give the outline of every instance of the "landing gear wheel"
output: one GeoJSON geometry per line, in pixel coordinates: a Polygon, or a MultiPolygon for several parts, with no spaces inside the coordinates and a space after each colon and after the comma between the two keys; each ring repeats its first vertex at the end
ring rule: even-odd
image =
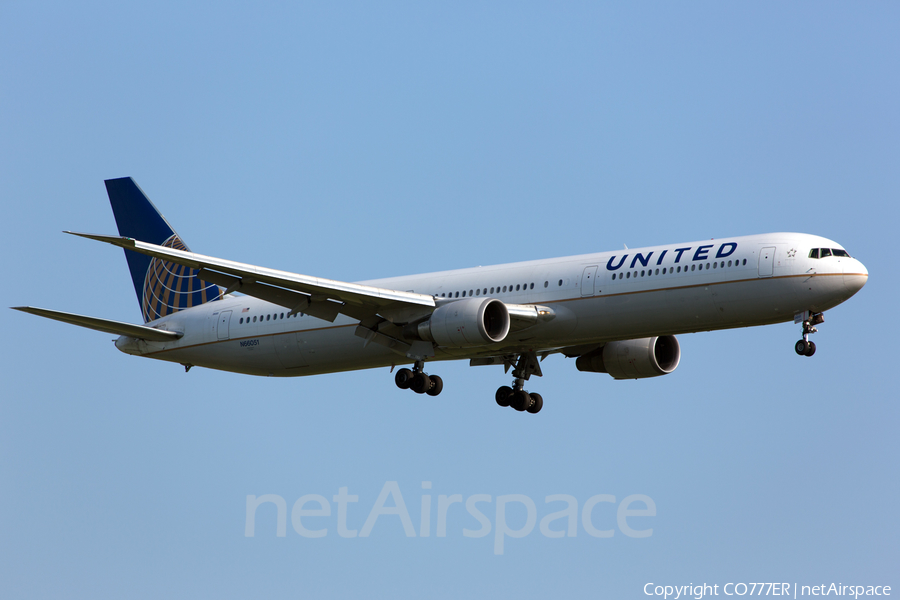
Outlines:
{"type": "Polygon", "coordinates": [[[429,376],[420,372],[413,375],[409,388],[413,391],[420,394],[425,393],[432,387],[432,382],[429,376]]]}
{"type": "Polygon", "coordinates": [[[805,356],[810,357],[814,355],[816,351],[816,346],[814,342],[810,341],[809,343],[808,341],[808,348],[806,353],[805,356]]]}
{"type": "Polygon", "coordinates": [[[537,393],[530,393],[533,403],[526,409],[528,413],[534,414],[538,413],[541,409],[543,404],[543,400],[541,395],[537,393]]]}
{"type": "Polygon", "coordinates": [[[413,376],[413,372],[407,368],[402,368],[397,371],[395,378],[395,382],[398,388],[403,389],[409,389],[413,376]]]}
{"type": "Polygon", "coordinates": [[[809,356],[810,342],[800,339],[795,345],[795,351],[798,355],[805,356],[809,356]]]}
{"type": "Polygon", "coordinates": [[[510,402],[513,391],[511,387],[507,386],[502,386],[498,388],[495,394],[495,399],[498,405],[502,407],[506,407],[510,406],[510,402]]]}
{"type": "Polygon", "coordinates": [[[426,393],[430,396],[438,396],[441,392],[443,388],[442,380],[439,376],[435,375],[428,376],[432,383],[431,389],[428,389],[426,393]]]}
{"type": "Polygon", "coordinates": [[[525,411],[532,403],[532,398],[525,390],[515,390],[510,399],[510,406],[518,411],[525,411]]]}

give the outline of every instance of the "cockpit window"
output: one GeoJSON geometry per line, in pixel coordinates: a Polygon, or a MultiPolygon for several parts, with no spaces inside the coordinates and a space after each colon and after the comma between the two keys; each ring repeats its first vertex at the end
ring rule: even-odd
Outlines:
{"type": "Polygon", "coordinates": [[[830,256],[851,258],[849,254],[846,250],[840,249],[819,248],[810,250],[809,257],[814,259],[821,258],[832,257],[830,256]]]}

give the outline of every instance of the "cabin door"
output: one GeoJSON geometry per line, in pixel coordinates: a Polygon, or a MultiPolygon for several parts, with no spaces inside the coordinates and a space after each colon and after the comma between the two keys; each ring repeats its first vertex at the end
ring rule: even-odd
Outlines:
{"type": "Polygon", "coordinates": [[[760,277],[772,277],[773,275],[775,247],[767,247],[760,250],[758,273],[760,277]]]}
{"type": "Polygon", "coordinates": [[[595,283],[597,268],[597,266],[589,266],[584,269],[581,286],[581,295],[585,297],[594,295],[595,283]]]}
{"type": "Polygon", "coordinates": [[[230,320],[233,312],[229,310],[227,311],[223,311],[218,315],[217,334],[218,340],[228,340],[229,336],[230,320]]]}

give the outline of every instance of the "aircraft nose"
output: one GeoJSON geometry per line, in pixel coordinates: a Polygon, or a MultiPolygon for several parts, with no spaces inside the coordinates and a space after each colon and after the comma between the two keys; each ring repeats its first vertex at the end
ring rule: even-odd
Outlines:
{"type": "Polygon", "coordinates": [[[857,293],[866,284],[868,277],[868,272],[864,265],[856,259],[852,259],[844,263],[843,274],[843,281],[845,287],[851,295],[857,293]]]}

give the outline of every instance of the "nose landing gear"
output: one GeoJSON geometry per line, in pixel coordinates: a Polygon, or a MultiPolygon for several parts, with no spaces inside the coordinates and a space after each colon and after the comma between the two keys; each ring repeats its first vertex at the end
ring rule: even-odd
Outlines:
{"type": "Polygon", "coordinates": [[[815,326],[824,322],[824,315],[821,313],[814,313],[807,311],[795,317],[795,323],[802,322],[802,339],[796,342],[795,347],[795,351],[798,355],[810,357],[814,355],[816,351],[816,347],[815,343],[809,340],[809,335],[818,331],[815,326]]]}
{"type": "Polygon", "coordinates": [[[814,342],[801,339],[795,345],[795,351],[798,355],[811,357],[816,352],[816,346],[814,342]]]}

